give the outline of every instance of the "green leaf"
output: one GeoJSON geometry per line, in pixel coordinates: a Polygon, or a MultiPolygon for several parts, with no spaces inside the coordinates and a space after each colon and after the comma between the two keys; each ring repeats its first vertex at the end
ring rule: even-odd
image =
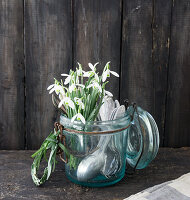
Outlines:
{"type": "Polygon", "coordinates": [[[58,132],[54,131],[54,133],[50,133],[50,134],[45,140],[38,151],[35,152],[32,156],[32,157],[36,157],[35,158],[31,167],[31,175],[34,183],[38,186],[44,183],[50,176],[51,172],[55,169],[56,158],[56,154],[58,145],[56,144],[57,142],[57,138],[56,140],[57,135],[61,132],[58,132]],[[45,158],[47,161],[46,155],[47,151],[50,147],[51,149],[50,155],[48,161],[48,166],[44,169],[44,173],[40,180],[37,176],[37,172],[38,170],[42,159],[45,158]],[[52,169],[53,166],[53,170],[52,169]]]}
{"type": "Polygon", "coordinates": [[[55,158],[57,149],[57,145],[53,145],[51,149],[51,150],[48,162],[48,169],[47,180],[48,180],[51,174],[52,170],[52,166],[54,162],[53,161],[55,158]]]}
{"type": "Polygon", "coordinates": [[[43,151],[45,147],[41,148],[35,152],[35,153],[30,156],[33,158],[37,156],[37,155],[43,151]]]}
{"type": "Polygon", "coordinates": [[[59,145],[59,147],[63,150],[66,155],[67,156],[71,155],[70,154],[66,148],[62,143],[57,144],[59,145]]]}
{"type": "Polygon", "coordinates": [[[91,113],[87,120],[88,121],[94,121],[97,116],[101,106],[102,106],[103,103],[102,102],[104,96],[103,93],[105,91],[102,91],[101,98],[98,106],[94,108],[94,109],[91,113]]]}
{"type": "Polygon", "coordinates": [[[57,141],[57,139],[48,138],[45,140],[51,142],[56,143],[57,141]]]}

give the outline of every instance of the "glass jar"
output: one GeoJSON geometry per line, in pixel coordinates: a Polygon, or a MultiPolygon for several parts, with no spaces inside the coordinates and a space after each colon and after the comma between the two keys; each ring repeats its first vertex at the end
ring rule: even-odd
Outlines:
{"type": "Polygon", "coordinates": [[[126,161],[134,168],[142,169],[147,166],[156,155],[158,148],[158,142],[155,146],[155,137],[159,140],[158,132],[153,134],[150,121],[147,116],[145,111],[138,107],[138,113],[134,111],[134,107],[130,106],[123,117],[110,121],[96,121],[83,123],[79,121],[70,122],[72,120],[62,115],[60,117],[60,122],[65,128],[63,132],[66,139],[66,147],[70,155],[69,162],[65,165],[65,169],[68,179],[77,184],[93,187],[101,187],[111,185],[116,183],[124,177],[126,169],[126,161]],[[144,131],[140,130],[142,127],[144,131]]]}

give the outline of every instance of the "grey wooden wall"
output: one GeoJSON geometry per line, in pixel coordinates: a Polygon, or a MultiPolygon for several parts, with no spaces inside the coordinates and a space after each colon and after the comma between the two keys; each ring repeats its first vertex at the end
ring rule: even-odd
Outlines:
{"type": "Polygon", "coordinates": [[[112,64],[112,69],[120,74],[120,79],[115,78],[111,79],[110,89],[116,97],[122,101],[126,98],[136,102],[154,116],[159,127],[161,142],[161,146],[177,147],[184,146],[190,146],[190,133],[189,129],[190,119],[190,0],[184,0],[71,0],[0,0],[0,149],[36,149],[53,128],[53,123],[57,117],[57,112],[52,105],[51,98],[46,89],[48,85],[52,83],[54,77],[60,78],[60,73],[67,73],[71,67],[75,66],[78,61],[86,67],[88,62],[100,62],[99,71],[109,59],[112,64]]]}

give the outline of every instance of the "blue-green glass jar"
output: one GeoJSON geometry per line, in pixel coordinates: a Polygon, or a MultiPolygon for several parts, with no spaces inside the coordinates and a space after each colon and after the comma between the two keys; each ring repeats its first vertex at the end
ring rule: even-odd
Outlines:
{"type": "Polygon", "coordinates": [[[158,150],[159,142],[159,134],[155,122],[150,114],[138,107],[138,113],[134,112],[134,109],[131,105],[127,110],[124,116],[115,120],[109,121],[97,121],[84,123],[77,121],[71,122],[71,120],[62,115],[60,118],[60,123],[67,129],[62,133],[64,133],[66,140],[66,146],[71,155],[69,161],[65,166],[65,169],[68,179],[77,184],[92,187],[101,187],[111,185],[116,183],[124,177],[126,169],[126,161],[133,167],[141,169],[147,166],[154,158],[158,150]],[[139,129],[143,127],[144,133],[139,129]],[[136,165],[138,161],[138,165],[136,165]]]}

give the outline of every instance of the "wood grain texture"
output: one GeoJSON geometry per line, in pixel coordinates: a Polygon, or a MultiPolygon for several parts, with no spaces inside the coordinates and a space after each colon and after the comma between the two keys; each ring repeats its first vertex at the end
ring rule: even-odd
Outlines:
{"type": "Polygon", "coordinates": [[[126,98],[136,102],[146,110],[152,114],[156,121],[160,132],[160,145],[163,146],[165,122],[165,108],[167,89],[167,77],[169,53],[170,32],[171,18],[171,11],[172,1],[164,1],[134,1],[132,2],[124,1],[123,20],[122,64],[121,73],[121,102],[126,98]]]}
{"type": "Polygon", "coordinates": [[[173,1],[172,18],[171,36],[170,53],[169,67],[168,76],[168,82],[167,105],[166,120],[165,127],[166,125],[165,134],[165,145],[175,147],[186,146],[190,145],[189,123],[190,117],[190,86],[189,82],[190,78],[190,39],[189,35],[190,31],[190,2],[187,0],[182,1],[178,0],[173,1]]]}
{"type": "Polygon", "coordinates": [[[154,70],[152,64],[152,28],[151,30],[153,12],[152,11],[153,5],[151,0],[138,0],[130,1],[124,0],[123,5],[123,22],[122,45],[122,54],[121,77],[121,86],[120,93],[121,101],[127,98],[131,101],[135,102],[143,108],[148,111],[154,115],[154,70]]]}
{"type": "MultiPolygon", "coordinates": [[[[99,70],[101,74],[106,62],[111,61],[111,70],[116,71],[119,75],[120,71],[120,54],[121,20],[121,0],[95,0],[75,0],[74,3],[74,44],[73,48],[74,56],[74,64],[79,61],[85,68],[85,70],[89,70],[88,65],[89,62],[93,63],[100,62],[100,65],[97,66],[98,72],[99,70]]],[[[119,78],[112,76],[108,84],[106,89],[114,94],[114,96],[117,100],[119,97],[119,78]]]]}
{"type": "Polygon", "coordinates": [[[32,162],[30,155],[34,152],[32,151],[0,151],[0,186],[1,190],[0,195],[0,199],[24,199],[31,200],[35,199],[42,200],[62,199],[67,200],[87,200],[91,199],[102,200],[121,200],[131,195],[158,184],[175,179],[190,171],[190,148],[171,149],[167,148],[160,149],[157,157],[148,167],[142,170],[137,170],[133,176],[126,176],[118,183],[113,186],[100,188],[92,188],[82,187],[71,182],[67,178],[64,171],[64,164],[59,159],[54,173],[53,173],[48,181],[41,187],[36,187],[32,181],[30,173],[30,169],[32,162]]]}
{"type": "Polygon", "coordinates": [[[27,0],[25,3],[25,42],[26,64],[26,133],[27,149],[35,149],[39,147],[44,139],[50,132],[52,129],[57,116],[57,112],[51,101],[51,96],[48,94],[47,87],[54,82],[53,77],[59,79],[61,78],[60,73],[68,73],[72,63],[72,29],[71,2],[66,0],[62,1],[56,0],[27,0]]]}
{"type": "Polygon", "coordinates": [[[0,149],[24,149],[24,85],[24,73],[23,56],[24,58],[23,49],[23,4],[22,0],[2,0],[0,3],[0,149]]]}
{"type": "Polygon", "coordinates": [[[189,124],[190,114],[190,86],[189,82],[190,72],[190,0],[158,0],[74,0],[70,1],[64,0],[1,0],[0,5],[0,149],[24,149],[26,144],[27,149],[35,149],[39,147],[44,139],[52,129],[58,113],[52,105],[51,98],[46,89],[53,81],[53,77],[60,79],[60,73],[66,73],[79,62],[83,64],[85,70],[89,70],[87,62],[101,62],[97,69],[101,72],[107,61],[111,61],[111,69],[120,74],[120,79],[112,76],[106,89],[112,92],[115,98],[122,101],[126,98],[136,102],[143,108],[152,114],[156,121],[160,132],[161,145],[173,147],[190,146],[189,124]]]}
{"type": "Polygon", "coordinates": [[[157,123],[160,134],[160,146],[163,146],[164,140],[165,117],[166,111],[166,105],[167,83],[168,68],[169,56],[170,39],[171,21],[171,16],[172,0],[164,1],[166,0],[160,0],[158,1],[154,0],[153,3],[153,16],[152,31],[153,37],[152,58],[153,62],[152,63],[152,67],[154,71],[154,77],[153,75],[154,81],[154,102],[152,102],[154,105],[154,117],[157,123]]]}

